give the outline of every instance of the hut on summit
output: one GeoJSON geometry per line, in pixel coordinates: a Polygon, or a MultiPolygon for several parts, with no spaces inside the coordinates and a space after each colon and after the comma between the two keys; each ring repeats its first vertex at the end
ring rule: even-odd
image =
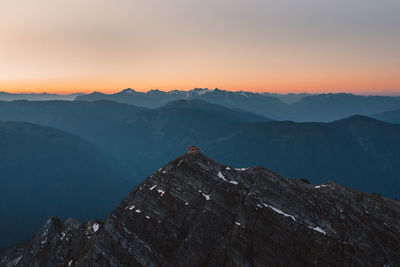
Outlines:
{"type": "Polygon", "coordinates": [[[188,149],[188,154],[200,153],[200,148],[196,146],[189,146],[188,149]]]}

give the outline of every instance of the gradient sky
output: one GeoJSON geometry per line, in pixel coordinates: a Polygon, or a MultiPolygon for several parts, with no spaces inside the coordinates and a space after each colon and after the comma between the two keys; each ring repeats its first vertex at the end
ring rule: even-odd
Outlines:
{"type": "Polygon", "coordinates": [[[387,94],[400,94],[400,0],[394,0],[161,0],[17,0],[0,0],[0,91],[17,92],[52,92],[65,93],[77,91],[88,92],[95,90],[113,92],[129,87],[141,91],[157,88],[163,90],[202,87],[237,90],[281,92],[337,92],[342,91],[360,93],[387,94]]]}

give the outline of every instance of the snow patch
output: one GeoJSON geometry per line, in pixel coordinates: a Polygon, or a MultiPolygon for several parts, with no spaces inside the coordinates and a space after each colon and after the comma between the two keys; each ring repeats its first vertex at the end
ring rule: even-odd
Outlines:
{"type": "Polygon", "coordinates": [[[240,226],[242,225],[238,222],[235,222],[236,225],[240,226]]]}
{"type": "Polygon", "coordinates": [[[64,238],[66,234],[63,232],[62,233],[62,234],[60,238],[62,241],[63,239],[64,238]]]}
{"type": "Polygon", "coordinates": [[[135,212],[140,214],[142,211],[140,209],[136,209],[138,210],[135,210],[135,212]]]}
{"type": "Polygon", "coordinates": [[[240,171],[244,171],[248,168],[235,168],[235,170],[240,171]]]}
{"type": "Polygon", "coordinates": [[[186,202],[185,205],[188,205],[189,203],[190,202],[186,202]]]}
{"type": "Polygon", "coordinates": [[[70,260],[68,264],[68,266],[72,266],[73,260],[70,260]]]}
{"type": "Polygon", "coordinates": [[[135,207],[133,204],[130,208],[129,206],[129,210],[133,210],[135,207]]]}
{"type": "Polygon", "coordinates": [[[225,181],[227,181],[223,174],[219,171],[218,170],[218,174],[217,174],[219,178],[220,178],[225,181]]]}
{"type": "Polygon", "coordinates": [[[145,216],[146,219],[150,219],[150,217],[149,216],[145,216]]]}
{"type": "Polygon", "coordinates": [[[324,184],[322,185],[318,185],[313,188],[316,188],[317,189],[325,187],[329,187],[329,185],[324,184]]]}
{"type": "Polygon", "coordinates": [[[294,216],[286,213],[281,210],[269,205],[265,203],[263,203],[264,206],[269,208],[273,210],[275,212],[285,216],[286,217],[288,217],[295,221],[297,221],[294,216]]]}
{"type": "Polygon", "coordinates": [[[168,171],[162,171],[163,175],[164,174],[168,171]]]}
{"type": "Polygon", "coordinates": [[[208,202],[209,199],[210,201],[210,196],[206,194],[202,193],[202,194],[208,202]]]}
{"type": "Polygon", "coordinates": [[[152,191],[155,187],[156,187],[158,186],[156,185],[153,186],[148,189],[152,191]]]}
{"type": "Polygon", "coordinates": [[[321,233],[325,235],[326,235],[326,231],[325,231],[321,228],[319,226],[315,227],[312,227],[308,226],[309,228],[313,230],[321,233]]]}
{"type": "Polygon", "coordinates": [[[238,182],[233,180],[228,182],[235,185],[239,184],[238,183],[238,182]]]}
{"type": "Polygon", "coordinates": [[[157,189],[157,192],[161,194],[161,196],[163,196],[165,192],[166,191],[160,190],[162,189],[157,189]]]}
{"type": "Polygon", "coordinates": [[[97,232],[99,228],[99,224],[98,223],[94,223],[96,224],[93,224],[92,228],[94,232],[97,232]]]}
{"type": "Polygon", "coordinates": [[[226,167],[226,170],[230,170],[230,167],[226,167]]]}

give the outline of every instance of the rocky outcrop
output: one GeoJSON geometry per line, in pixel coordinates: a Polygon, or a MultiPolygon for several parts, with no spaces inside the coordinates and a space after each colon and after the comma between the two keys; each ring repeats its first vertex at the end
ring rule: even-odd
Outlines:
{"type": "Polygon", "coordinates": [[[64,222],[52,217],[22,252],[17,249],[7,263],[19,266],[161,266],[361,266],[398,266],[400,259],[400,206],[398,202],[355,191],[334,183],[327,183],[315,186],[302,181],[287,179],[262,167],[244,168],[233,168],[219,164],[199,153],[184,155],[174,160],[146,179],[132,192],[121,203],[101,224],[97,222],[80,223],[71,219],[64,222]]]}
{"type": "Polygon", "coordinates": [[[89,220],[87,223],[82,223],[74,219],[70,219],[63,221],[56,217],[51,217],[42,227],[38,233],[34,235],[31,241],[20,244],[17,249],[13,246],[4,250],[4,256],[8,256],[8,259],[0,263],[6,266],[63,266],[72,265],[71,258],[75,258],[79,257],[84,246],[96,233],[99,229],[101,222],[89,220]]]}

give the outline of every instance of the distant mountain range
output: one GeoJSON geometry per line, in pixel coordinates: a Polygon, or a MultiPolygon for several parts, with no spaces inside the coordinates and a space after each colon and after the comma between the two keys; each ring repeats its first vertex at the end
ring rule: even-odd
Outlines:
{"type": "Polygon", "coordinates": [[[371,115],[371,117],[379,120],[387,122],[392,123],[400,124],[400,109],[396,109],[398,110],[393,110],[371,115]]]}
{"type": "Polygon", "coordinates": [[[278,98],[279,99],[285,103],[290,104],[291,104],[299,100],[304,97],[312,95],[313,94],[305,93],[294,93],[280,94],[276,93],[262,92],[261,95],[278,98]]]}
{"type": "Polygon", "coordinates": [[[362,116],[354,116],[350,118],[329,123],[303,123],[271,121],[267,118],[252,113],[232,109],[198,100],[179,100],[153,110],[107,101],[96,101],[92,102],[80,101],[69,102],[63,101],[37,102],[22,101],[0,102],[0,120],[20,120],[48,126],[56,127],[79,136],[95,144],[116,160],[132,181],[139,183],[141,178],[154,171],[170,158],[180,155],[188,145],[197,144],[212,157],[222,162],[236,166],[259,165],[278,171],[288,177],[304,177],[315,183],[335,181],[369,193],[377,192],[387,197],[400,197],[400,183],[397,178],[400,173],[400,125],[386,123],[362,116]]]}
{"type": "MultiPolygon", "coordinates": [[[[82,223],[72,218],[64,221],[54,217],[50,218],[31,240],[0,250],[0,266],[6,266],[397,266],[400,261],[400,206],[398,202],[380,197],[359,192],[335,183],[312,185],[303,180],[290,180],[262,167],[236,168],[220,164],[199,153],[181,155],[148,177],[117,206],[104,221],[89,220],[82,223]]],[[[348,122],[337,122],[344,125],[348,122]]]]}
{"type": "Polygon", "coordinates": [[[327,122],[340,119],[354,115],[369,115],[390,110],[399,109],[400,99],[399,97],[382,96],[364,96],[340,93],[342,94],[324,94],[307,96],[292,104],[290,108],[292,113],[288,119],[291,119],[295,121],[307,121],[311,122],[314,121],[327,122]]]}
{"type": "Polygon", "coordinates": [[[314,94],[302,93],[297,93],[281,94],[264,92],[260,93],[255,93],[243,91],[230,91],[218,89],[197,88],[188,91],[176,90],[169,91],[151,90],[147,92],[138,92],[130,88],[127,88],[117,93],[107,94],[99,92],[95,92],[88,94],[78,93],[66,95],[52,94],[43,93],[39,94],[16,94],[0,92],[0,101],[26,100],[33,101],[65,100],[90,101],[107,100],[152,109],[156,109],[172,101],[181,100],[192,100],[196,99],[206,101],[210,103],[222,105],[229,108],[245,110],[275,120],[290,120],[298,122],[328,122],[340,119],[354,115],[366,115],[371,116],[378,113],[400,109],[400,97],[388,96],[365,96],[343,93],[314,94]]]}
{"type": "Polygon", "coordinates": [[[83,94],[84,93],[63,94],[59,94],[37,93],[17,93],[19,94],[14,93],[0,92],[0,101],[4,101],[25,100],[39,101],[56,100],[64,100],[69,101],[73,100],[78,96],[83,94]]]}
{"type": "Polygon", "coordinates": [[[197,99],[224,106],[230,108],[239,108],[245,110],[276,120],[291,120],[301,122],[311,121],[326,122],[332,121],[355,115],[369,115],[389,110],[400,109],[400,98],[387,96],[363,96],[343,93],[311,95],[305,93],[284,95],[267,93],[256,93],[240,91],[234,92],[217,89],[212,90],[199,88],[188,91],[179,91],[177,90],[165,92],[158,90],[153,90],[146,92],[137,92],[129,88],[118,93],[112,94],[106,94],[95,92],[90,94],[77,96],[76,100],[94,101],[97,100],[109,100],[153,109],[161,106],[171,101],[182,99],[188,100],[197,99]]]}
{"type": "Polygon", "coordinates": [[[287,105],[276,97],[266,96],[259,94],[247,92],[233,92],[217,89],[211,90],[198,88],[188,91],[181,91],[177,90],[166,92],[158,90],[152,90],[145,93],[143,92],[137,92],[129,88],[118,93],[112,94],[106,94],[95,92],[91,94],[78,96],[76,100],[88,101],[103,100],[109,100],[153,109],[158,108],[172,101],[181,100],[190,100],[197,99],[209,102],[210,103],[222,105],[229,108],[237,108],[245,110],[275,119],[283,117],[286,112],[285,110],[287,105]]]}
{"type": "Polygon", "coordinates": [[[90,217],[104,217],[118,202],[121,197],[129,191],[129,186],[133,187],[134,183],[128,183],[115,163],[98,148],[79,137],[64,132],[58,129],[21,122],[0,122],[0,242],[0,246],[29,238],[49,216],[56,214],[61,217],[72,216],[83,219],[90,217]]]}

